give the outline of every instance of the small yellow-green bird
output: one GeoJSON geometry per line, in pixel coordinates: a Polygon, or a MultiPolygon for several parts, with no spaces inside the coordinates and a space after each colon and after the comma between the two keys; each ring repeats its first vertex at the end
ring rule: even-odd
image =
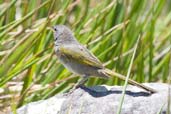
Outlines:
{"type": "MultiPolygon", "coordinates": [[[[77,88],[79,85],[83,85],[88,79],[91,76],[93,76],[101,78],[109,78],[110,76],[114,76],[123,80],[125,80],[126,77],[110,70],[105,68],[98,58],[97,58],[85,47],[78,42],[74,36],[72,32],[69,28],[64,25],[57,25],[52,27],[54,33],[54,37],[55,43],[54,42],[55,47],[55,51],[58,58],[61,63],[68,69],[73,73],[77,74],[83,78],[76,84],[77,88]]],[[[151,88],[148,87],[138,83],[135,81],[129,79],[128,82],[129,83],[133,85],[135,85],[148,91],[152,93],[157,92],[151,88]]]]}

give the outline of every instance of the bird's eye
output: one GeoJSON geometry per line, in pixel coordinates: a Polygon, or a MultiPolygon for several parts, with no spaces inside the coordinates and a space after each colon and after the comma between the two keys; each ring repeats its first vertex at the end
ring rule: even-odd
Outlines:
{"type": "Polygon", "coordinates": [[[54,28],[55,31],[58,31],[56,30],[58,29],[54,28]]]}

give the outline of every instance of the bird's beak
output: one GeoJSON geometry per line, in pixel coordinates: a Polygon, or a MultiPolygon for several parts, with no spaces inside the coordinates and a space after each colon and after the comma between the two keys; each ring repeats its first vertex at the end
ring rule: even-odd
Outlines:
{"type": "Polygon", "coordinates": [[[54,28],[52,27],[47,27],[47,29],[52,31],[55,32],[54,28]]]}

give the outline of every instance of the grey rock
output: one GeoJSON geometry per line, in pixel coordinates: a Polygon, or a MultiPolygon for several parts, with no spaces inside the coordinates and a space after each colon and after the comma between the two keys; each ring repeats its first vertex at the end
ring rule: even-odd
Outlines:
{"type": "MultiPolygon", "coordinates": [[[[120,101],[122,94],[122,86],[109,86],[104,85],[100,86],[96,86],[89,88],[82,87],[77,89],[71,93],[64,94],[60,94],[46,100],[42,100],[37,102],[30,103],[22,107],[17,110],[17,114],[116,114],[120,101]]],[[[170,86],[166,84],[160,83],[146,83],[145,85],[157,90],[158,92],[153,94],[149,94],[149,93],[141,89],[134,86],[129,85],[127,88],[123,103],[122,108],[121,114],[156,114],[160,112],[161,110],[161,114],[166,114],[167,107],[169,96],[171,100],[171,91],[169,95],[168,93],[168,89],[170,86]]]]}

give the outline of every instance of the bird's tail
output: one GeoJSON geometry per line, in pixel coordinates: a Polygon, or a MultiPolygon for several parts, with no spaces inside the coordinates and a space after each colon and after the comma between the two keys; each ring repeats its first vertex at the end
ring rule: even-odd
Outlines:
{"type": "MultiPolygon", "coordinates": [[[[126,79],[126,77],[124,75],[120,74],[108,69],[103,69],[98,72],[102,72],[100,73],[102,74],[106,77],[110,77],[113,76],[120,79],[125,81],[126,79]]],[[[128,83],[132,85],[134,85],[143,89],[150,92],[151,93],[156,93],[157,91],[151,88],[137,82],[133,80],[129,79],[128,78],[128,83]]]]}

